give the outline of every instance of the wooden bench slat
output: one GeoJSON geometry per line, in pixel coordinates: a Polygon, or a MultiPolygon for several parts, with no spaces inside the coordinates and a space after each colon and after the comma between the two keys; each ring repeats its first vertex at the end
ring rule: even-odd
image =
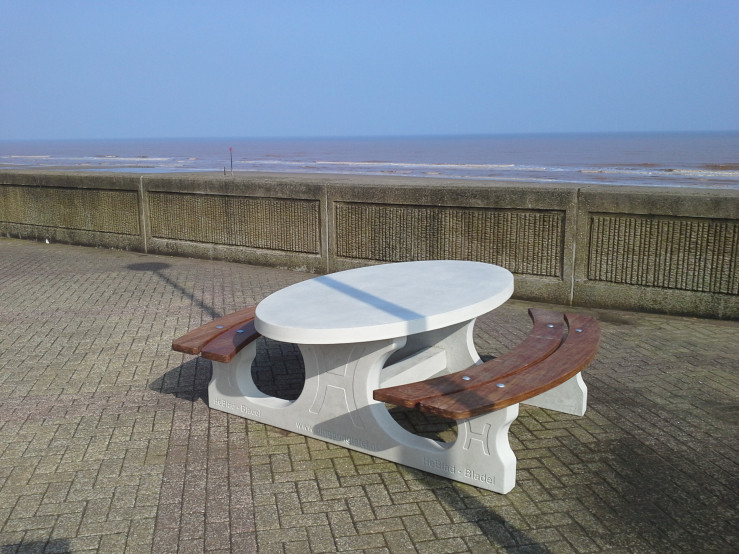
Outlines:
{"type": "Polygon", "coordinates": [[[255,318],[256,304],[214,320],[183,335],[172,342],[172,349],[176,351],[195,355],[200,354],[202,348],[212,340],[223,333],[236,326],[240,325],[249,320],[255,318]]]}
{"type": "Polygon", "coordinates": [[[560,346],[567,333],[567,326],[563,313],[537,308],[530,308],[529,313],[534,325],[526,339],[516,347],[500,356],[480,365],[474,366],[463,371],[423,381],[375,390],[372,397],[376,400],[413,409],[429,398],[439,397],[482,386],[492,380],[498,380],[513,372],[520,372],[546,358],[560,346]]]}
{"type": "Polygon", "coordinates": [[[588,316],[577,314],[566,314],[570,331],[563,345],[544,360],[524,371],[514,373],[473,389],[441,397],[430,398],[421,402],[418,408],[422,411],[458,420],[465,419],[490,411],[500,409],[529,399],[555,387],[573,377],[591,362],[597,352],[600,336],[600,329],[596,320],[588,316]],[[498,387],[498,383],[504,384],[504,388],[498,387]]]}
{"type": "Polygon", "coordinates": [[[208,359],[226,363],[230,362],[241,349],[261,336],[255,328],[256,327],[253,319],[244,324],[234,327],[219,335],[202,348],[201,352],[201,356],[208,359]]]}

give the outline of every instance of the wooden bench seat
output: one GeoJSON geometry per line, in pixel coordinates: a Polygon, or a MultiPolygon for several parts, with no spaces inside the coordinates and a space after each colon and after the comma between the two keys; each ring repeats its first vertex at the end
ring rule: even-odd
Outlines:
{"type": "Polygon", "coordinates": [[[201,356],[208,359],[225,363],[229,362],[246,346],[261,336],[254,327],[254,322],[256,306],[254,305],[214,320],[185,334],[172,342],[172,349],[179,352],[201,356]]]}
{"type": "Polygon", "coordinates": [[[594,318],[579,314],[565,314],[543,309],[530,309],[529,314],[534,324],[532,331],[524,341],[512,350],[492,360],[459,372],[418,382],[375,390],[372,397],[376,400],[439,415],[457,420],[466,419],[528,400],[558,386],[574,377],[591,362],[597,352],[600,334],[598,323],[594,318]]]}

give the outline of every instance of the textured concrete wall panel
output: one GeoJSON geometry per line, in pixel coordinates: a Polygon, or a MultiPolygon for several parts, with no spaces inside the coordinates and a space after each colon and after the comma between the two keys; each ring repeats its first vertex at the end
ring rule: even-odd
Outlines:
{"type": "Polygon", "coordinates": [[[690,291],[739,295],[739,275],[737,268],[739,249],[739,226],[736,221],[638,216],[627,214],[591,214],[588,280],[690,291]]]}
{"type": "Polygon", "coordinates": [[[336,205],[336,256],[387,262],[436,259],[466,259],[498,264],[515,273],[551,277],[562,277],[564,211],[476,209],[456,207],[385,205],[343,202],[336,205]]]}
{"type": "Polygon", "coordinates": [[[48,187],[6,185],[0,188],[0,221],[13,224],[130,235],[140,235],[140,230],[137,194],[133,191],[81,188],[77,189],[48,187]]]}
{"type": "Polygon", "coordinates": [[[260,198],[236,196],[200,194],[183,194],[164,192],[152,192],[147,195],[152,237],[158,238],[263,249],[316,254],[320,254],[319,219],[319,201],[311,200],[272,198],[260,198]]]}

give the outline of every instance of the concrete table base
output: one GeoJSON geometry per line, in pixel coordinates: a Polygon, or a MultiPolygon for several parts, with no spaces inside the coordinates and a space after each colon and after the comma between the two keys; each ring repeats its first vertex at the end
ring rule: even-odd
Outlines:
{"type": "MultiPolygon", "coordinates": [[[[444,443],[416,435],[406,430],[395,421],[384,404],[372,398],[373,390],[392,380],[393,384],[418,380],[437,374],[461,370],[480,361],[470,339],[473,321],[450,328],[406,337],[351,344],[299,345],[305,362],[305,385],[297,400],[280,399],[261,392],[252,379],[251,366],[256,354],[256,343],[252,343],[228,364],[213,361],[213,374],[209,387],[209,403],[210,407],[449,478],[500,493],[507,493],[515,484],[516,460],[508,442],[508,429],[518,414],[518,404],[459,422],[456,442],[444,443]],[[399,359],[393,364],[385,366],[388,359],[399,359]]],[[[541,402],[547,407],[559,409],[569,402],[572,413],[584,411],[585,392],[574,379],[561,386],[541,402]]]]}

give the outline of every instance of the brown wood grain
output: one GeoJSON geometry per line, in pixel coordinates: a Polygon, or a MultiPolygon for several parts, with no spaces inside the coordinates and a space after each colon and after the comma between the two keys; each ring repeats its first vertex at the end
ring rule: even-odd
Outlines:
{"type": "Polygon", "coordinates": [[[172,350],[195,355],[200,354],[203,347],[215,338],[232,328],[254,319],[255,315],[256,305],[252,305],[212,321],[191,331],[176,339],[172,343],[172,350]]]}
{"type": "Polygon", "coordinates": [[[558,348],[567,335],[567,327],[564,314],[548,310],[532,308],[529,313],[534,325],[526,339],[515,348],[492,360],[456,373],[419,382],[374,390],[373,399],[409,408],[415,408],[427,399],[443,396],[477,388],[493,380],[497,380],[514,373],[522,371],[546,358],[558,348]]]}
{"type": "Polygon", "coordinates": [[[241,349],[261,336],[255,328],[253,319],[244,324],[234,327],[219,335],[202,348],[201,353],[202,357],[213,360],[225,363],[230,362],[241,349]]]}
{"type": "Polygon", "coordinates": [[[422,411],[458,420],[464,419],[519,403],[549,390],[573,377],[591,362],[597,352],[600,338],[600,329],[596,320],[588,316],[567,313],[569,332],[566,339],[556,351],[538,363],[523,371],[515,372],[489,382],[482,386],[448,395],[435,397],[423,400],[418,407],[422,411]],[[503,389],[497,384],[504,384],[503,389]]]}

